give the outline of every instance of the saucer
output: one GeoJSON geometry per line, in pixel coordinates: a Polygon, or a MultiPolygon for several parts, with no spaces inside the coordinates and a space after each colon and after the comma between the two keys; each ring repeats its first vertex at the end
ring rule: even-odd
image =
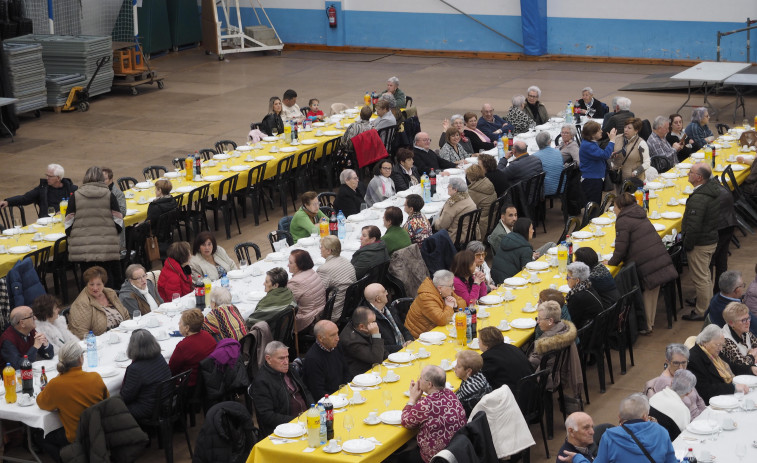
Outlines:
{"type": "Polygon", "coordinates": [[[369,421],[367,417],[362,421],[367,425],[371,425],[369,426],[377,425],[381,423],[381,421],[378,417],[374,420],[376,421],[369,421]]]}
{"type": "Polygon", "coordinates": [[[341,452],[342,448],[339,446],[337,446],[333,448],[327,447],[329,446],[324,446],[323,449],[324,452],[329,454],[333,454],[341,452]]]}
{"type": "Polygon", "coordinates": [[[350,399],[350,404],[355,405],[357,405],[365,403],[367,399],[364,396],[360,398],[363,400],[357,400],[353,397],[354,398],[350,399]]]}
{"type": "Polygon", "coordinates": [[[396,376],[389,378],[391,377],[385,376],[383,377],[383,381],[387,383],[391,383],[396,382],[400,380],[400,376],[398,375],[394,375],[396,376]]]}
{"type": "Polygon", "coordinates": [[[431,354],[429,352],[425,352],[425,354],[423,355],[422,356],[419,352],[417,356],[417,357],[421,359],[429,358],[431,354]]]}

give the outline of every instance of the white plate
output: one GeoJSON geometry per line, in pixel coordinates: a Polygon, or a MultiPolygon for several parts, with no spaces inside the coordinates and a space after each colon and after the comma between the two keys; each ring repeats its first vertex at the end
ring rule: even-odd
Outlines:
{"type": "Polygon", "coordinates": [[[370,387],[375,386],[381,383],[382,381],[381,377],[375,374],[361,374],[356,376],[352,379],[352,383],[357,386],[366,387],[370,387]]]}
{"type": "Polygon", "coordinates": [[[310,246],[318,243],[318,240],[314,238],[310,237],[304,237],[299,239],[297,243],[302,245],[305,246],[310,246]]]}
{"type": "Polygon", "coordinates": [[[593,237],[592,233],[588,231],[574,231],[571,236],[575,239],[587,239],[593,237]]]}
{"type": "Polygon", "coordinates": [[[118,328],[129,331],[132,330],[139,328],[139,325],[137,321],[133,320],[123,320],[118,327],[118,328]]]}
{"type": "Polygon", "coordinates": [[[533,261],[526,264],[526,268],[530,270],[540,271],[545,270],[549,268],[549,264],[547,262],[543,261],[533,261]]]}
{"type": "Polygon", "coordinates": [[[486,305],[495,305],[500,303],[504,300],[501,296],[495,295],[487,295],[480,298],[479,302],[486,305]]]}
{"type": "Polygon", "coordinates": [[[22,254],[30,252],[31,250],[30,246],[26,245],[21,245],[23,246],[16,246],[12,247],[9,249],[9,253],[14,254],[22,254]]]}
{"type": "Polygon", "coordinates": [[[377,425],[381,423],[381,420],[377,418],[376,419],[375,421],[369,421],[367,417],[362,421],[367,425],[372,426],[377,425]]]}
{"type": "Polygon", "coordinates": [[[419,340],[431,343],[436,343],[444,341],[446,339],[447,335],[442,332],[434,331],[429,332],[420,333],[419,340]]]}
{"type": "Polygon", "coordinates": [[[561,292],[567,294],[569,291],[570,293],[570,287],[566,284],[562,285],[557,289],[561,292]]]}
{"type": "MultiPolygon", "coordinates": [[[[413,355],[406,352],[394,352],[387,357],[389,361],[396,363],[407,363],[412,362],[415,358],[413,355]]],[[[442,334],[444,333],[439,333],[442,334]]]]}
{"type": "Polygon", "coordinates": [[[444,203],[434,202],[432,203],[428,203],[422,208],[422,212],[426,214],[432,214],[438,212],[444,207],[444,203]]]}
{"type": "Polygon", "coordinates": [[[289,438],[293,438],[301,436],[306,432],[305,428],[298,423],[285,423],[279,425],[275,428],[273,433],[280,437],[289,438]]]}
{"type": "Polygon", "coordinates": [[[16,404],[20,407],[28,407],[36,404],[36,400],[32,399],[28,401],[30,402],[25,403],[21,403],[21,402],[17,400],[16,404]]]}
{"type": "Polygon", "coordinates": [[[48,225],[52,222],[52,218],[50,217],[41,217],[43,218],[39,218],[36,223],[40,225],[48,225]]]}
{"type": "Polygon", "coordinates": [[[24,233],[19,229],[11,228],[7,229],[6,229],[1,232],[5,235],[11,235],[20,234],[24,233]]]}
{"type": "Polygon", "coordinates": [[[254,150],[254,147],[249,145],[241,145],[236,148],[236,151],[238,151],[242,152],[254,150]]]}
{"type": "Polygon", "coordinates": [[[235,165],[230,167],[230,170],[236,172],[240,172],[247,171],[249,167],[245,166],[235,165]]]}
{"type": "Polygon", "coordinates": [[[253,291],[246,294],[245,299],[249,301],[258,301],[262,299],[267,293],[263,291],[253,291]]]}
{"type": "Polygon", "coordinates": [[[534,319],[530,318],[518,318],[513,320],[509,323],[512,327],[520,329],[529,329],[535,327],[537,323],[534,319]]]}
{"type": "Polygon", "coordinates": [[[656,231],[662,231],[666,229],[666,227],[658,223],[654,223],[653,225],[656,231]]]}
{"type": "Polygon", "coordinates": [[[667,172],[660,174],[661,177],[667,179],[677,179],[678,177],[677,173],[673,172],[667,172]]]}
{"type": "Polygon", "coordinates": [[[606,225],[610,225],[612,223],[612,219],[611,219],[607,217],[597,217],[590,220],[593,224],[602,226],[606,225]]]}
{"type": "Polygon", "coordinates": [[[326,124],[323,122],[313,122],[312,125],[314,127],[324,127],[326,124]]]}
{"type": "Polygon", "coordinates": [[[324,135],[331,136],[341,135],[342,133],[342,131],[334,130],[328,130],[323,132],[324,135]]]}
{"type": "Polygon", "coordinates": [[[719,395],[711,398],[709,402],[710,406],[721,409],[730,409],[738,407],[739,404],[738,401],[734,395],[719,395]]]}
{"type": "Polygon", "coordinates": [[[517,277],[512,277],[504,280],[504,284],[508,286],[523,286],[527,284],[527,280],[525,278],[517,277]]]}
{"type": "Polygon", "coordinates": [[[561,123],[565,121],[565,119],[561,117],[553,117],[549,119],[550,122],[561,123]]]}
{"type": "Polygon", "coordinates": [[[111,377],[118,375],[118,371],[114,368],[106,367],[99,367],[101,368],[94,370],[98,373],[99,373],[102,378],[106,378],[111,377]]]}
{"type": "Polygon", "coordinates": [[[140,182],[135,184],[134,187],[140,189],[148,189],[153,187],[153,184],[150,182],[146,181],[144,182],[140,182]]]}
{"type": "Polygon", "coordinates": [[[279,150],[280,152],[287,153],[294,152],[298,149],[295,147],[284,147],[279,150]]]}
{"type": "Polygon", "coordinates": [[[227,272],[227,275],[229,279],[240,279],[245,277],[245,275],[243,271],[238,269],[234,269],[227,272]]]}
{"type": "Polygon", "coordinates": [[[179,193],[188,193],[195,189],[195,187],[191,186],[182,186],[177,188],[173,191],[175,191],[179,193]]]}
{"type": "Polygon", "coordinates": [[[402,410],[390,410],[379,414],[379,418],[383,423],[393,425],[397,425],[401,424],[402,410]]]}
{"type": "Polygon", "coordinates": [[[213,159],[218,160],[226,160],[230,158],[231,156],[227,154],[215,154],[214,156],[213,154],[213,159]]]}
{"type": "Polygon", "coordinates": [[[203,181],[214,182],[214,181],[218,181],[224,179],[224,176],[222,175],[211,175],[209,176],[203,176],[203,181]]]}
{"type": "Polygon", "coordinates": [[[667,219],[677,219],[682,217],[682,214],[678,212],[674,212],[666,211],[661,214],[661,217],[667,219]]]}
{"type": "MultiPolygon", "coordinates": [[[[349,400],[345,397],[340,395],[331,395],[333,396],[329,396],[329,400],[330,400],[332,404],[334,409],[337,409],[342,408],[348,405],[349,404],[349,400]]],[[[320,400],[325,400],[325,397],[320,400]]]]}
{"type": "Polygon", "coordinates": [[[748,386],[751,388],[757,385],[757,376],[749,375],[738,375],[733,378],[733,382],[737,384],[743,384],[748,386]]]}
{"type": "Polygon", "coordinates": [[[455,168],[449,168],[444,170],[444,172],[446,172],[450,174],[451,175],[458,175],[463,173],[464,171],[463,169],[455,168]]]}
{"type": "Polygon", "coordinates": [[[722,135],[720,138],[721,140],[726,141],[733,141],[737,140],[737,138],[733,136],[729,135],[722,135]]]}
{"type": "Polygon", "coordinates": [[[301,143],[304,145],[313,145],[318,143],[318,140],[314,139],[306,139],[301,141],[301,143]]]}
{"type": "Polygon", "coordinates": [[[258,156],[254,158],[254,160],[259,162],[268,161],[275,159],[275,157],[274,156],[266,155],[261,155],[263,156],[258,156]]]}
{"type": "Polygon", "coordinates": [[[270,142],[274,142],[278,140],[278,137],[270,136],[265,136],[261,139],[264,141],[270,142]]]}
{"type": "Polygon", "coordinates": [[[692,167],[692,164],[690,163],[680,163],[675,166],[678,169],[688,169],[692,167]]]}
{"type": "Polygon", "coordinates": [[[736,171],[740,171],[745,170],[746,167],[744,165],[738,164],[731,164],[731,167],[734,172],[736,171]]]}
{"type": "Polygon", "coordinates": [[[477,164],[478,162],[478,157],[469,157],[464,160],[468,163],[477,164]]]}
{"type": "Polygon", "coordinates": [[[713,420],[696,420],[687,425],[687,430],[695,434],[711,434],[717,431],[719,427],[718,422],[713,420]]]}
{"type": "Polygon", "coordinates": [[[558,254],[558,247],[554,246],[556,247],[552,247],[547,250],[547,254],[550,255],[557,256],[558,254]]]}
{"type": "Polygon", "coordinates": [[[653,190],[660,189],[664,188],[664,184],[659,182],[649,182],[645,184],[645,189],[649,190],[653,190]]]}
{"type": "Polygon", "coordinates": [[[65,233],[52,233],[50,234],[44,235],[43,239],[46,241],[54,242],[61,238],[66,237],[65,233]]]}
{"type": "Polygon", "coordinates": [[[704,153],[693,153],[691,156],[691,158],[696,160],[700,160],[704,159],[705,155],[704,153]]]}
{"type": "Polygon", "coordinates": [[[278,261],[283,260],[287,258],[287,256],[282,252],[276,251],[278,252],[272,252],[267,255],[265,259],[267,261],[278,261]]]}
{"type": "Polygon", "coordinates": [[[345,452],[358,454],[362,453],[366,453],[371,451],[375,449],[375,445],[373,442],[366,439],[353,439],[347,441],[343,443],[342,448],[345,452]]]}

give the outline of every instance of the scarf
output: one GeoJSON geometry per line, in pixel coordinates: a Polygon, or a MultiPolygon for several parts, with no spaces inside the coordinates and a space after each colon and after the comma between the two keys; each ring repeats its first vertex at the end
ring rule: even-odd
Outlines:
{"type": "Polygon", "coordinates": [[[386,177],[380,174],[380,178],[382,186],[382,195],[386,198],[394,195],[394,185],[393,181],[390,177],[386,177]]]}
{"type": "Polygon", "coordinates": [[[475,133],[476,133],[482,142],[487,143],[491,142],[491,139],[478,129],[479,128],[475,128],[473,129],[468,129],[470,130],[475,133]]]}
{"type": "Polygon", "coordinates": [[[572,288],[566,296],[566,301],[570,299],[574,294],[584,290],[590,290],[592,286],[590,280],[587,279],[586,281],[579,281],[576,285],[576,286],[572,288]]]}
{"type": "Polygon", "coordinates": [[[469,196],[467,192],[457,192],[451,196],[450,197],[447,201],[447,203],[451,206],[460,201],[468,198],[469,196]]]}
{"type": "Polygon", "coordinates": [[[143,295],[151,310],[154,310],[158,308],[158,304],[150,293],[146,286],[144,290],[139,288],[135,286],[135,288],[139,293],[143,295]]]}
{"type": "Polygon", "coordinates": [[[317,219],[318,213],[314,213],[310,212],[308,209],[303,206],[301,206],[301,210],[307,214],[313,224],[318,224],[318,217],[317,219]]]}
{"type": "Polygon", "coordinates": [[[703,345],[699,344],[699,346],[702,350],[707,356],[716,368],[719,374],[725,383],[731,384],[734,377],[734,375],[727,363],[719,357],[713,357],[707,349],[703,345]]]}
{"type": "Polygon", "coordinates": [[[388,321],[394,332],[395,340],[397,344],[401,346],[406,342],[403,336],[391,314],[386,306],[383,309],[383,311],[378,309],[371,305],[379,315],[388,321]]]}

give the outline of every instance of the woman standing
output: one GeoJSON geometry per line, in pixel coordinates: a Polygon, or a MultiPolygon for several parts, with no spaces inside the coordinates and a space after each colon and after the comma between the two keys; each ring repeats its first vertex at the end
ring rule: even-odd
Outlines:
{"type": "MultiPolygon", "coordinates": [[[[579,149],[579,153],[581,177],[581,187],[587,201],[592,201],[600,205],[602,199],[602,195],[605,176],[607,175],[607,161],[613,153],[614,147],[614,142],[610,141],[605,149],[600,148],[598,141],[602,139],[602,133],[601,126],[597,123],[593,121],[589,121],[584,126],[582,131],[583,139],[579,149]]],[[[614,139],[616,135],[616,131],[614,127],[609,133],[610,140],[614,139]]]]}
{"type": "Polygon", "coordinates": [[[468,306],[473,305],[482,297],[487,294],[486,277],[483,272],[476,268],[476,260],[475,255],[472,251],[464,250],[455,254],[450,269],[454,275],[454,292],[466,302],[468,306]]]}
{"type": "Polygon", "coordinates": [[[122,321],[131,319],[130,315],[119,299],[117,292],[104,286],[108,280],[107,273],[103,267],[95,266],[85,270],[82,276],[85,286],[71,306],[69,327],[72,333],[83,340],[90,330],[97,336],[111,329],[118,327],[122,321]]]}
{"type": "Polygon", "coordinates": [[[461,145],[461,135],[456,127],[450,127],[445,131],[446,142],[439,152],[440,157],[450,162],[459,163],[471,154],[461,145]]]}
{"type": "Polygon", "coordinates": [[[475,204],[482,212],[479,221],[479,229],[478,236],[485,237],[489,227],[489,220],[488,216],[491,205],[497,200],[497,196],[495,188],[491,181],[485,175],[484,169],[480,165],[476,164],[468,168],[465,173],[468,184],[468,191],[471,198],[475,204]]]}
{"type": "Polygon", "coordinates": [[[226,251],[222,247],[218,246],[214,236],[211,232],[205,231],[198,234],[195,239],[193,245],[193,254],[189,262],[193,274],[198,275],[206,275],[213,281],[217,280],[224,274],[230,270],[237,269],[237,265],[234,260],[230,258],[226,251]]]}
{"type": "Polygon", "coordinates": [[[127,356],[132,362],[126,369],[120,395],[133,417],[139,421],[152,417],[155,404],[155,392],[159,383],[171,378],[171,371],[161,353],[161,348],[154,336],[147,329],[136,329],[131,335],[127,349],[127,356]]]}
{"type": "Polygon", "coordinates": [[[464,134],[470,140],[474,156],[482,150],[490,150],[496,146],[495,141],[491,139],[480,130],[477,127],[478,118],[475,113],[467,112],[464,116],[465,125],[464,134]]]}
{"type": "Polygon", "coordinates": [[[311,236],[314,233],[318,233],[320,220],[327,217],[320,209],[320,204],[316,192],[312,191],[307,191],[301,195],[301,207],[295,213],[291,221],[289,230],[295,244],[299,239],[311,236]]]}
{"type": "Polygon", "coordinates": [[[277,134],[283,134],[284,130],[284,124],[282,118],[282,102],[280,98],[276,96],[269,98],[268,114],[263,119],[261,123],[261,130],[270,136],[274,135],[274,131],[277,134]]]}
{"type": "Polygon", "coordinates": [[[296,316],[294,328],[296,332],[301,332],[310,328],[323,310],[325,305],[325,289],[319,276],[313,269],[314,264],[308,252],[301,249],[295,249],[290,254],[288,264],[289,272],[293,275],[286,286],[292,291],[299,309],[296,316]]]}
{"type": "Polygon", "coordinates": [[[495,254],[492,269],[492,277],[495,283],[500,284],[506,279],[515,275],[523,269],[527,263],[532,261],[537,257],[530,242],[534,234],[534,229],[531,220],[527,218],[519,218],[515,223],[512,232],[504,236],[500,242],[500,250],[495,254]]]}
{"type": "Polygon", "coordinates": [[[647,324],[639,333],[646,334],[651,334],[653,328],[659,294],[660,286],[678,277],[678,273],[658,233],[646,215],[646,211],[637,204],[634,197],[629,193],[624,193],[615,199],[616,229],[615,247],[613,255],[607,265],[617,266],[622,262],[635,262],[637,273],[641,279],[647,324]]]}
{"type": "Polygon", "coordinates": [[[634,177],[638,177],[643,181],[645,177],[643,173],[651,167],[650,163],[649,150],[645,140],[638,135],[642,127],[642,121],[638,118],[630,118],[625,122],[623,135],[618,135],[614,141],[614,146],[615,150],[612,154],[610,161],[613,169],[620,172],[622,180],[618,188],[620,188],[624,180],[634,177]],[[641,173],[637,174],[639,171],[641,167],[641,173]]]}
{"type": "Polygon", "coordinates": [[[678,151],[677,156],[680,163],[696,151],[694,148],[692,139],[688,137],[684,131],[683,124],[683,120],[681,115],[676,113],[669,116],[670,123],[669,128],[669,132],[666,136],[666,140],[671,146],[676,143],[678,143],[683,147],[678,151]]]}
{"type": "Polygon", "coordinates": [[[390,160],[386,159],[375,164],[373,172],[374,176],[367,187],[367,191],[364,198],[367,205],[369,207],[376,203],[392,197],[396,192],[395,186],[392,177],[393,166],[390,160]]]}

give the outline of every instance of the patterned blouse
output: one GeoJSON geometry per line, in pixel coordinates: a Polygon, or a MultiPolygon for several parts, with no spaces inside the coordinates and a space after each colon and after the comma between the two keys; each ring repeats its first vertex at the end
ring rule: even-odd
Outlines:
{"type": "Polygon", "coordinates": [[[456,394],[457,394],[458,398],[465,409],[466,415],[470,415],[471,411],[475,407],[482,397],[492,391],[491,387],[483,373],[480,371],[462,382],[456,394]]]}
{"type": "Polygon", "coordinates": [[[208,332],[218,341],[227,338],[233,339],[240,341],[247,333],[245,322],[238,309],[233,305],[219,306],[212,310],[207,315],[203,323],[203,329],[208,332]]]}
{"type": "Polygon", "coordinates": [[[431,225],[427,218],[420,212],[416,212],[410,215],[409,214],[407,221],[403,227],[407,231],[410,236],[411,242],[419,245],[433,233],[431,225]]]}
{"type": "Polygon", "coordinates": [[[505,119],[512,124],[515,129],[513,135],[514,135],[526,132],[531,128],[535,127],[535,123],[533,119],[526,114],[523,110],[515,106],[511,106],[505,119]]]}
{"type": "Polygon", "coordinates": [[[463,160],[471,154],[467,152],[461,143],[457,143],[457,150],[449,143],[445,143],[445,145],[440,149],[439,156],[444,159],[451,162],[455,162],[463,160]]]}
{"type": "Polygon", "coordinates": [[[722,354],[730,365],[755,366],[755,358],[746,352],[757,346],[757,338],[750,331],[746,331],[740,338],[727,324],[723,328],[725,343],[722,350],[722,354]]]}
{"type": "Polygon", "coordinates": [[[427,463],[431,460],[433,456],[447,446],[456,432],[466,424],[466,415],[463,407],[454,392],[448,389],[444,388],[439,391],[426,396],[413,405],[406,405],[402,412],[402,425],[409,429],[419,429],[417,440],[422,459],[427,463]]]}

